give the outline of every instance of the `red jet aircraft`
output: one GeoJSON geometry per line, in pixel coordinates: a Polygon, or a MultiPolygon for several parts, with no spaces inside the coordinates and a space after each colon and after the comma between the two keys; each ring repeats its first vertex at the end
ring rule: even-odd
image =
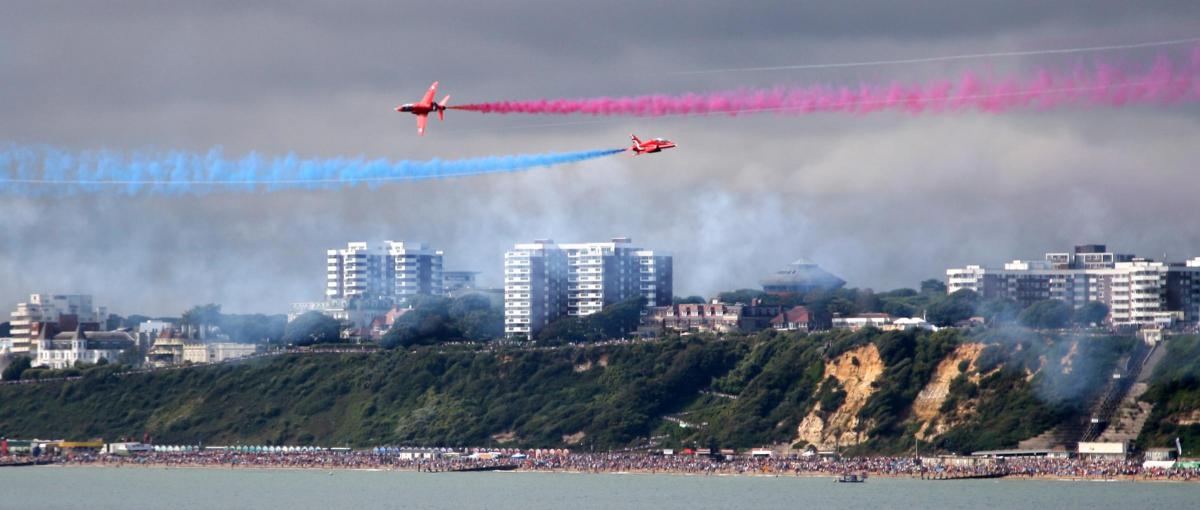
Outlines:
{"type": "Polygon", "coordinates": [[[448,95],[438,103],[433,102],[438,84],[436,80],[427,91],[420,102],[404,104],[395,108],[396,112],[406,112],[411,113],[417,116],[417,128],[418,134],[423,136],[428,120],[428,114],[434,111],[437,112],[439,120],[444,120],[444,113],[450,96],[448,95]]]}
{"type": "Polygon", "coordinates": [[[635,135],[631,135],[633,144],[629,150],[633,151],[635,156],[645,153],[656,153],[666,149],[675,148],[676,144],[668,140],[661,138],[656,138],[643,142],[635,135]]]}

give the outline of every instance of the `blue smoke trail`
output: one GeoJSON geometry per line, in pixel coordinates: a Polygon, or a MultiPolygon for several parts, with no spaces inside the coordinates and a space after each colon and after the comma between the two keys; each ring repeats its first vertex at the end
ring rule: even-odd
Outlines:
{"type": "Polygon", "coordinates": [[[357,158],[301,159],[292,154],[268,159],[256,153],[234,160],[225,158],[219,147],[202,154],[179,151],[157,154],[134,153],[130,155],[104,150],[73,153],[49,147],[24,147],[0,145],[0,193],[30,196],[60,193],[85,193],[118,191],[128,194],[196,194],[230,191],[252,192],[291,189],[327,189],[365,185],[373,188],[387,182],[438,179],[527,170],[589,160],[624,152],[623,148],[575,152],[513,155],[453,160],[403,161],[357,158]]]}

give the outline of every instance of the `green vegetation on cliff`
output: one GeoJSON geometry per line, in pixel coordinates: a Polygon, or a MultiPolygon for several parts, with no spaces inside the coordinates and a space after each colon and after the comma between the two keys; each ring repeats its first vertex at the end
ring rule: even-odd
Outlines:
{"type": "Polygon", "coordinates": [[[970,371],[968,360],[944,397],[944,430],[923,440],[930,447],[957,452],[1010,446],[1067,418],[1130,342],[1126,339],[1103,337],[1070,338],[1021,332],[970,333],[964,330],[888,332],[870,329],[805,335],[767,332],[751,337],[672,337],[651,342],[567,348],[485,348],[478,346],[428,346],[363,354],[287,355],[234,364],[117,376],[118,366],[84,370],[82,380],[0,387],[0,435],[15,437],[138,437],[146,431],[160,442],[251,443],[349,445],[483,445],[612,449],[642,444],[656,435],[664,446],[746,447],[770,444],[799,444],[798,429],[810,412],[820,420],[854,418],[854,433],[864,441],[857,450],[881,452],[905,452],[923,423],[913,415],[914,402],[946,358],[965,342],[988,343],[970,371]],[[850,385],[825,371],[835,360],[847,360],[845,370],[869,372],[871,384],[850,385]],[[859,360],[864,348],[878,354],[859,360]]]}
{"type": "Polygon", "coordinates": [[[714,390],[739,397],[735,400],[705,399],[684,409],[689,421],[709,424],[698,428],[665,427],[659,430],[686,444],[760,445],[795,441],[800,422],[813,409],[824,420],[847,399],[844,392],[834,379],[824,379],[825,362],[860,346],[875,344],[884,364],[864,405],[855,413],[867,440],[852,451],[883,453],[911,451],[914,436],[921,424],[912,419],[911,409],[918,393],[928,384],[936,367],[957,346],[968,341],[988,344],[977,363],[976,384],[965,377],[950,389],[942,418],[957,423],[947,432],[924,443],[939,450],[964,453],[982,449],[1011,447],[1082,411],[1095,390],[1102,387],[1113,363],[1133,345],[1130,338],[1102,336],[1078,338],[1043,335],[1017,329],[968,334],[961,330],[886,332],[868,329],[857,332],[840,331],[794,338],[788,335],[765,335],[729,373],[713,382],[714,390]],[[971,401],[970,411],[956,417],[955,401],[971,401]]]}
{"type": "Polygon", "coordinates": [[[1168,352],[1153,375],[1150,386],[1141,399],[1155,405],[1138,441],[1139,444],[1153,446],[1173,446],[1175,438],[1179,438],[1183,445],[1185,456],[1200,456],[1200,336],[1180,336],[1171,338],[1165,345],[1168,352]]]}
{"type": "Polygon", "coordinates": [[[147,431],[160,442],[331,444],[371,445],[376,444],[470,445],[511,443],[525,445],[560,445],[564,436],[577,435],[583,444],[608,446],[630,443],[645,435],[682,396],[692,396],[737,360],[743,344],[735,342],[666,341],[657,343],[574,350],[478,352],[466,349],[448,350],[387,351],[366,355],[289,355],[251,362],[117,377],[108,372],[87,372],[83,380],[0,388],[0,435],[23,437],[139,437],[147,431]]]}

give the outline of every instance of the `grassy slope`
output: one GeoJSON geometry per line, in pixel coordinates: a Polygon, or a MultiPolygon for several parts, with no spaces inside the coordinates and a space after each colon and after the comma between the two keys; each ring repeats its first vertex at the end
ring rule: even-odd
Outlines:
{"type": "MultiPolygon", "coordinates": [[[[861,415],[875,438],[865,447],[877,451],[899,451],[911,445],[912,425],[906,412],[942,357],[968,338],[964,332],[888,333],[865,331],[800,336],[765,334],[758,337],[722,341],[692,337],[645,344],[542,351],[479,352],[458,348],[439,351],[431,348],[364,355],[287,356],[235,365],[206,367],[116,378],[97,370],[78,382],[0,387],[0,434],[12,437],[139,437],[146,430],[160,442],[338,444],[501,445],[494,436],[516,438],[505,445],[562,446],[565,436],[584,432],[580,447],[607,448],[635,444],[654,434],[670,435],[666,444],[743,447],[788,441],[794,437],[797,424],[822,397],[827,405],[837,405],[834,385],[819,395],[825,360],[867,342],[875,343],[888,366],[861,415]],[[687,421],[709,425],[685,430],[660,418],[681,411],[687,421]],[[699,394],[707,388],[739,396],[736,400],[699,394]]],[[[937,445],[953,451],[1008,446],[1062,419],[1069,400],[1045,390],[1077,386],[1094,371],[1081,370],[1071,377],[1039,375],[1027,383],[1025,367],[1037,369],[1041,358],[1057,360],[1065,349],[1061,340],[1039,337],[1016,340],[992,337],[1000,369],[978,384],[979,412],[937,445]]],[[[1100,360],[1102,351],[1088,354],[1100,360]]]]}
{"type": "Polygon", "coordinates": [[[197,368],[120,378],[93,374],[81,381],[0,388],[0,434],[18,437],[140,437],[144,430],[163,442],[251,443],[394,444],[476,445],[493,443],[492,434],[515,432],[518,444],[559,445],[562,435],[585,431],[589,442],[623,444],[645,435],[681,394],[692,395],[731,365],[741,346],[732,342],[665,342],[657,344],[546,352],[479,353],[459,350],[440,353],[430,349],[361,355],[286,356],[244,364],[197,368]],[[610,366],[575,373],[574,366],[605,355],[610,366]]]}
{"type": "Polygon", "coordinates": [[[1156,404],[1137,442],[1144,447],[1173,447],[1175,438],[1180,437],[1186,456],[1200,456],[1200,424],[1180,425],[1176,422],[1178,418],[1200,411],[1200,336],[1169,337],[1167,355],[1153,375],[1150,387],[1141,399],[1156,404]]]}

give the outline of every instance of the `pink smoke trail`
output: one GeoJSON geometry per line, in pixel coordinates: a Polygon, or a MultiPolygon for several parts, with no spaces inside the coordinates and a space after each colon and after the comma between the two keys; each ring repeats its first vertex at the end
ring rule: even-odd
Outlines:
{"type": "Polygon", "coordinates": [[[863,114],[885,111],[932,113],[972,111],[999,113],[1017,109],[1047,110],[1062,107],[1117,107],[1129,104],[1170,104],[1200,100],[1200,46],[1196,46],[1186,60],[1159,56],[1149,65],[1138,69],[1099,61],[1090,68],[1078,67],[1061,71],[1042,70],[1025,77],[989,78],[975,72],[966,72],[955,80],[941,80],[920,84],[861,85],[856,88],[827,86],[750,88],[708,93],[662,94],[636,96],[491,102],[461,105],[453,108],[484,113],[655,117],[720,114],[732,115],[771,112],[797,114],[828,112],[863,114]]]}

